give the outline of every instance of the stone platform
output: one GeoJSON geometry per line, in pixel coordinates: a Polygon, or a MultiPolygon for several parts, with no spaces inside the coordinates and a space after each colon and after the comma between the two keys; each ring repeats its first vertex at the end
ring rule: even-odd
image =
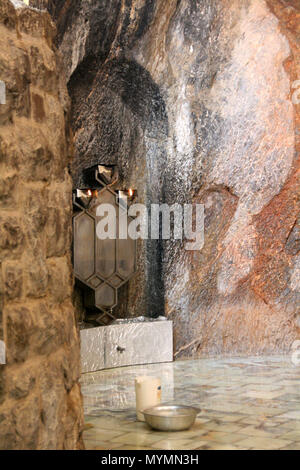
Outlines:
{"type": "Polygon", "coordinates": [[[173,361],[173,322],[168,320],[162,321],[147,321],[132,323],[124,323],[81,330],[81,351],[82,373],[125,366],[171,362],[173,361]]]}

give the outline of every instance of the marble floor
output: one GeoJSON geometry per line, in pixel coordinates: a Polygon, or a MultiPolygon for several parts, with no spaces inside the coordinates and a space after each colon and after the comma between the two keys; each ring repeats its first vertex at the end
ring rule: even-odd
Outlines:
{"type": "Polygon", "coordinates": [[[293,365],[290,357],[255,357],[249,358],[188,360],[165,364],[121,368],[83,375],[82,382],[86,422],[84,436],[86,448],[98,450],[196,450],[238,450],[242,449],[265,450],[300,450],[300,366],[293,365]],[[138,375],[146,375],[162,377],[163,402],[194,405],[201,408],[195,424],[189,431],[173,433],[153,432],[146,424],[136,422],[134,380],[138,375]]]}

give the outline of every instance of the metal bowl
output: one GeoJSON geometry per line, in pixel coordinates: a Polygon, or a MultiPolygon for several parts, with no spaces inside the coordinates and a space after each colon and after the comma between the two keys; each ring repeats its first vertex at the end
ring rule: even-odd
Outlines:
{"type": "Polygon", "coordinates": [[[194,424],[197,414],[202,410],[198,409],[198,408],[180,405],[160,405],[144,410],[143,412],[144,416],[147,423],[150,427],[156,430],[165,431],[182,431],[190,428],[194,424]]]}

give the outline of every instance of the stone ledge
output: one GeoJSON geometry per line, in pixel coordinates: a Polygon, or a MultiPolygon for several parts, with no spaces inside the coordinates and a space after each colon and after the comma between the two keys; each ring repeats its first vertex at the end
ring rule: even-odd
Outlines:
{"type": "Polygon", "coordinates": [[[173,362],[173,321],[167,321],[148,322],[114,325],[81,330],[81,353],[82,371],[83,373],[106,369],[135,365],[151,364],[169,362],[173,362]]]}

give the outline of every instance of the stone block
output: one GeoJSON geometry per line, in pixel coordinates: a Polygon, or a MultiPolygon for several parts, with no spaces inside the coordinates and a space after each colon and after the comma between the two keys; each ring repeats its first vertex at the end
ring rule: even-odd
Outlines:
{"type": "Polygon", "coordinates": [[[45,92],[50,93],[58,93],[58,80],[56,68],[56,58],[54,53],[49,49],[44,47],[39,49],[37,46],[33,46],[30,48],[31,68],[31,75],[32,83],[35,87],[39,88],[45,92]]]}
{"type": "Polygon", "coordinates": [[[50,178],[53,159],[53,155],[51,151],[48,143],[45,137],[41,131],[34,131],[31,135],[31,129],[29,128],[24,130],[23,138],[20,143],[20,147],[23,151],[24,176],[30,181],[39,181],[48,182],[50,178]]]}
{"type": "Polygon", "coordinates": [[[32,309],[31,313],[33,325],[30,331],[30,343],[31,355],[48,356],[54,353],[65,344],[64,338],[65,336],[63,330],[65,326],[63,319],[60,319],[59,312],[52,306],[45,301],[41,300],[32,309]]]}
{"type": "Polygon", "coordinates": [[[17,447],[15,448],[22,450],[34,450],[38,448],[39,433],[40,425],[40,402],[39,397],[34,395],[30,395],[27,399],[14,406],[12,415],[13,419],[14,427],[18,441],[17,447]]]}
{"type": "Polygon", "coordinates": [[[18,177],[16,173],[6,176],[0,176],[0,207],[9,207],[16,206],[16,197],[18,177]]]}
{"type": "Polygon", "coordinates": [[[84,419],[83,412],[80,414],[77,413],[78,406],[81,402],[82,397],[81,394],[81,389],[77,382],[69,392],[67,399],[68,412],[65,427],[64,450],[72,450],[78,435],[80,436],[79,440],[77,444],[77,450],[84,450],[84,445],[82,435],[84,428],[84,419]]]}
{"type": "Polygon", "coordinates": [[[51,297],[56,303],[60,304],[72,296],[73,281],[70,270],[70,265],[67,258],[52,258],[47,260],[47,264],[49,272],[49,293],[51,297]]]}
{"type": "Polygon", "coordinates": [[[18,23],[19,31],[32,37],[38,38],[42,38],[47,42],[49,47],[52,47],[56,31],[54,23],[50,21],[50,19],[47,13],[39,11],[32,9],[24,8],[26,9],[20,9],[17,11],[18,15],[18,23]]]}
{"type": "Polygon", "coordinates": [[[16,307],[5,307],[4,312],[4,318],[6,333],[7,363],[8,364],[24,362],[28,358],[30,347],[30,341],[33,325],[33,321],[31,311],[25,306],[18,306],[16,307]]]}
{"type": "Polygon", "coordinates": [[[7,450],[11,450],[16,449],[19,443],[19,440],[15,432],[15,426],[12,414],[13,410],[11,404],[10,407],[5,409],[6,410],[1,410],[0,415],[0,449],[2,450],[6,449],[7,450]]]}
{"type": "Polygon", "coordinates": [[[4,291],[5,298],[8,300],[16,300],[20,299],[22,294],[23,280],[23,270],[19,262],[4,262],[2,266],[3,271],[4,291]]]}
{"type": "Polygon", "coordinates": [[[45,259],[31,259],[27,266],[26,273],[26,293],[28,297],[35,298],[40,298],[46,295],[48,286],[48,278],[49,274],[45,259]]]}
{"type": "Polygon", "coordinates": [[[42,97],[38,94],[36,93],[32,93],[31,95],[31,99],[32,107],[31,105],[33,117],[36,121],[40,123],[44,121],[46,116],[45,115],[44,101],[42,97]]]}
{"type": "Polygon", "coordinates": [[[41,449],[58,450],[63,450],[65,419],[67,412],[67,397],[59,367],[60,358],[55,355],[53,357],[49,357],[43,364],[40,375],[40,410],[42,422],[42,426],[40,428],[41,449]]]}
{"type": "Polygon", "coordinates": [[[71,245],[71,214],[67,213],[62,207],[58,206],[56,207],[48,207],[48,214],[46,226],[45,231],[46,235],[46,239],[47,257],[51,257],[62,256],[66,253],[71,245]]]}
{"type": "Polygon", "coordinates": [[[30,82],[30,64],[29,59],[25,51],[20,47],[12,46],[11,54],[7,55],[7,44],[3,38],[0,43],[1,47],[0,52],[0,70],[1,80],[5,83],[6,91],[6,104],[0,106],[0,125],[6,125],[11,123],[16,116],[21,117],[29,117],[30,113],[30,96],[29,92],[30,82]]]}
{"type": "Polygon", "coordinates": [[[24,234],[19,221],[16,217],[6,216],[0,215],[0,250],[3,250],[2,254],[0,251],[0,259],[6,253],[16,255],[21,254],[24,248],[24,234]]]}
{"type": "Polygon", "coordinates": [[[19,400],[27,397],[32,390],[36,382],[36,376],[37,372],[30,366],[25,365],[20,368],[10,370],[9,374],[6,374],[7,380],[6,379],[7,386],[7,390],[9,390],[9,394],[11,398],[15,400],[19,400]]]}
{"type": "Polygon", "coordinates": [[[53,157],[51,150],[51,137],[46,134],[40,126],[35,126],[29,121],[22,121],[18,124],[18,131],[15,135],[12,131],[7,131],[3,137],[3,150],[2,154],[8,159],[10,157],[12,161],[17,163],[18,167],[22,167],[22,174],[23,180],[30,182],[48,182],[50,178],[52,169],[53,157]]]}
{"type": "Polygon", "coordinates": [[[11,29],[15,29],[17,20],[15,8],[14,7],[10,0],[2,0],[0,4],[0,23],[1,25],[5,25],[6,28],[11,29]]]}
{"type": "Polygon", "coordinates": [[[7,168],[18,169],[22,160],[22,155],[21,157],[20,151],[17,147],[14,137],[9,133],[11,132],[6,132],[5,134],[1,132],[0,137],[0,163],[5,163],[7,166],[7,168]]]}

